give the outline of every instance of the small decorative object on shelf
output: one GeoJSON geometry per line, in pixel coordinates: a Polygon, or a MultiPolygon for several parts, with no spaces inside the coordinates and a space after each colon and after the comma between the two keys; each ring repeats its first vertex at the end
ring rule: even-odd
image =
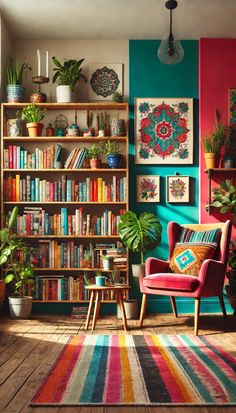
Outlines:
{"type": "Polygon", "coordinates": [[[102,255],[103,269],[105,270],[109,270],[113,269],[113,265],[114,263],[113,258],[112,256],[104,255],[103,257],[102,255]]]}
{"type": "Polygon", "coordinates": [[[119,119],[118,115],[117,117],[111,120],[111,136],[124,136],[125,134],[125,123],[124,119],[119,119]]]}
{"type": "Polygon", "coordinates": [[[77,81],[82,80],[87,83],[87,78],[82,72],[82,68],[80,67],[83,63],[84,59],[78,61],[74,59],[67,60],[66,59],[62,65],[56,57],[52,57],[53,62],[55,66],[54,69],[55,73],[53,79],[53,83],[57,82],[58,84],[56,91],[57,95],[57,102],[72,102],[72,94],[75,90],[75,88],[77,81]]]}
{"type": "Polygon", "coordinates": [[[55,135],[55,131],[53,127],[53,123],[51,122],[49,122],[46,128],[46,136],[51,137],[55,135]]]}
{"type": "Polygon", "coordinates": [[[68,126],[68,120],[66,116],[62,114],[61,114],[57,116],[55,121],[56,129],[56,136],[61,136],[61,137],[66,135],[66,131],[68,126]]]}
{"type": "Polygon", "coordinates": [[[34,84],[38,84],[39,88],[38,92],[34,93],[31,94],[30,98],[30,102],[33,103],[42,103],[47,102],[47,98],[46,94],[42,93],[41,90],[41,85],[49,82],[49,66],[48,55],[48,51],[46,51],[46,66],[45,75],[41,75],[41,60],[40,51],[41,50],[37,49],[37,55],[38,71],[37,75],[33,76],[32,80],[34,84]]]}
{"type": "Polygon", "coordinates": [[[10,103],[16,103],[23,102],[24,96],[24,92],[25,90],[23,86],[22,86],[24,74],[26,74],[27,70],[31,70],[31,69],[28,64],[25,63],[21,64],[20,63],[17,59],[15,60],[11,57],[10,57],[7,69],[7,101],[10,103]]]}
{"type": "Polygon", "coordinates": [[[220,151],[228,133],[228,128],[224,125],[219,125],[220,115],[218,111],[216,111],[215,118],[215,128],[214,132],[212,132],[207,136],[202,138],[202,143],[204,152],[204,156],[206,164],[206,168],[209,169],[215,168],[219,160],[220,151]]]}
{"type": "Polygon", "coordinates": [[[41,122],[44,118],[46,111],[46,109],[40,108],[35,105],[34,103],[28,105],[23,109],[22,114],[22,119],[26,121],[26,127],[28,128],[29,136],[32,137],[36,137],[41,136],[44,125],[41,122]]]}
{"type": "Polygon", "coordinates": [[[7,121],[7,135],[10,137],[18,137],[23,136],[23,130],[24,125],[23,121],[21,117],[21,114],[18,110],[16,113],[16,117],[12,118],[9,118],[7,121]]]}

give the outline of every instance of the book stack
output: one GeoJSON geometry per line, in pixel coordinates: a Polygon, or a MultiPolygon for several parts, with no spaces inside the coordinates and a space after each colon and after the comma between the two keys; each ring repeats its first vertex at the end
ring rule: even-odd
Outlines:
{"type": "Polygon", "coordinates": [[[64,168],[67,169],[80,169],[82,166],[83,162],[87,155],[88,151],[86,148],[76,148],[72,150],[65,162],[64,168]]]}
{"type": "Polygon", "coordinates": [[[22,147],[14,145],[9,145],[8,149],[4,149],[4,168],[7,169],[52,169],[56,168],[57,163],[60,158],[62,147],[59,143],[56,145],[51,145],[48,149],[44,150],[37,148],[35,149],[35,153],[30,153],[22,147]]]}
{"type": "Polygon", "coordinates": [[[85,295],[82,275],[75,278],[72,276],[65,277],[64,275],[35,275],[35,300],[52,301],[74,300],[77,301],[82,300],[85,295]]]}

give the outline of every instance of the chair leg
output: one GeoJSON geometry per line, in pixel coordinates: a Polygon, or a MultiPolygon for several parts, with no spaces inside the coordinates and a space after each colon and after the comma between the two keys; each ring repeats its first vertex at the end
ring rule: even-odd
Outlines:
{"type": "Polygon", "coordinates": [[[224,318],[227,318],[227,315],[224,302],[223,296],[222,294],[218,296],[220,305],[221,307],[224,318]]]}
{"type": "Polygon", "coordinates": [[[140,323],[140,327],[142,327],[144,318],[146,312],[147,302],[147,294],[143,294],[142,297],[142,301],[140,313],[140,317],[139,321],[140,323]]]}
{"type": "Polygon", "coordinates": [[[198,333],[198,326],[200,310],[200,298],[196,298],[195,301],[195,305],[194,322],[194,333],[197,337],[198,333]]]}
{"type": "Polygon", "coordinates": [[[175,298],[176,297],[170,296],[171,306],[172,304],[172,309],[176,318],[178,317],[177,308],[175,298]]]}

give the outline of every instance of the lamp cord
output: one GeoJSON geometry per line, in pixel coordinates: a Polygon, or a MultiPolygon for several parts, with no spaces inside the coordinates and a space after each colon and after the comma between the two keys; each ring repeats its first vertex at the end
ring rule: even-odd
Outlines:
{"type": "Polygon", "coordinates": [[[174,54],[173,41],[174,39],[172,31],[172,9],[170,9],[170,30],[168,40],[168,55],[171,56],[174,54]]]}

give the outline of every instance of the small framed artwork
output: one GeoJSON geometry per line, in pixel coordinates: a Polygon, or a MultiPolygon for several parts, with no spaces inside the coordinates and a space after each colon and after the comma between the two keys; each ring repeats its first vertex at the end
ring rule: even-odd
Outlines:
{"type": "Polygon", "coordinates": [[[173,164],[177,164],[181,165],[193,163],[193,98],[137,98],[135,101],[135,164],[154,164],[158,165],[173,164]]]}
{"type": "Polygon", "coordinates": [[[137,202],[160,202],[160,176],[156,175],[151,175],[153,176],[147,175],[138,175],[136,178],[136,184],[137,202]]]}
{"type": "Polygon", "coordinates": [[[119,92],[123,95],[123,64],[108,64],[102,63],[104,64],[89,64],[89,100],[112,100],[112,96],[115,92],[119,92]]]}
{"type": "Polygon", "coordinates": [[[167,184],[166,188],[167,194],[167,202],[172,203],[188,203],[189,201],[189,176],[184,176],[176,175],[174,176],[167,176],[167,184]]]}

